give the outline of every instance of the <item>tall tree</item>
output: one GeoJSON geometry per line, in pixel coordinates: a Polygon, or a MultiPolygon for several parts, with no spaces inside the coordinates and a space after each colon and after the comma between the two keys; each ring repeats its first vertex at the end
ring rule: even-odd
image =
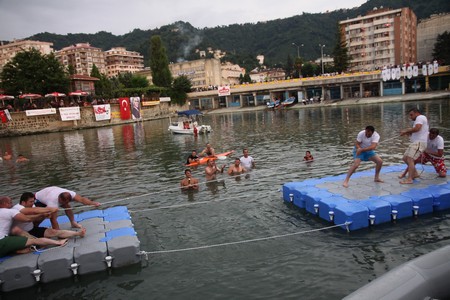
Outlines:
{"type": "Polygon", "coordinates": [[[347,49],[345,41],[342,36],[340,28],[338,23],[337,27],[336,42],[332,55],[333,53],[334,66],[335,70],[340,73],[346,71],[348,68],[351,57],[348,54],[348,49],[347,49]]]}
{"type": "Polygon", "coordinates": [[[285,72],[286,77],[292,77],[293,69],[293,62],[291,57],[290,54],[288,54],[286,63],[285,72]]]}
{"type": "Polygon", "coordinates": [[[156,86],[163,87],[170,87],[172,83],[172,78],[171,73],[169,69],[169,63],[165,48],[162,43],[160,35],[156,35],[151,37],[150,62],[150,67],[152,72],[153,82],[156,86]]]}
{"type": "Polygon", "coordinates": [[[446,31],[443,33],[438,35],[437,38],[433,51],[433,59],[437,60],[440,64],[450,65],[450,32],[446,31]]]}
{"type": "Polygon", "coordinates": [[[185,102],[187,97],[187,93],[191,91],[192,86],[191,82],[188,77],[187,77],[183,75],[178,77],[174,79],[173,85],[170,91],[170,95],[172,103],[183,105],[185,102]]]}
{"type": "Polygon", "coordinates": [[[100,73],[99,69],[98,68],[94,63],[93,65],[90,76],[93,77],[97,78],[100,80],[95,82],[95,92],[96,96],[103,97],[107,98],[112,97],[112,86],[110,81],[107,77],[106,75],[100,73]]]}
{"type": "Polygon", "coordinates": [[[293,77],[296,78],[300,78],[302,73],[301,72],[303,61],[301,57],[297,57],[295,60],[294,67],[294,72],[293,77]]]}
{"type": "Polygon", "coordinates": [[[31,49],[17,53],[15,57],[5,65],[0,75],[1,84],[7,93],[16,94],[20,92],[35,93],[45,94],[56,91],[63,92],[67,92],[69,85],[69,78],[64,68],[55,57],[53,54],[45,55],[41,54],[37,49],[31,49]]]}

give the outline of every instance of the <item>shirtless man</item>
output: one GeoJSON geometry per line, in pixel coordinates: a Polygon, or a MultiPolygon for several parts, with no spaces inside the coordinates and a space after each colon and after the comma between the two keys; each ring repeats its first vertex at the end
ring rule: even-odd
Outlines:
{"type": "Polygon", "coordinates": [[[224,164],[220,169],[216,166],[214,159],[210,159],[207,161],[207,165],[205,169],[206,179],[208,181],[215,180],[216,178],[216,174],[219,173],[223,173],[225,166],[224,164]]]}
{"type": "Polygon", "coordinates": [[[3,160],[11,160],[12,159],[12,155],[6,151],[5,152],[3,156],[3,160]]]}
{"type": "Polygon", "coordinates": [[[200,156],[215,156],[215,152],[214,148],[212,148],[210,143],[208,143],[207,142],[206,147],[200,154],[200,156]]]}
{"type": "MultiPolygon", "coordinates": [[[[85,236],[86,230],[87,229],[83,228],[79,231],[63,230],[56,230],[51,228],[41,227],[36,226],[31,222],[16,222],[15,220],[14,225],[33,236],[38,238],[42,237],[49,238],[55,237],[60,238],[83,237],[85,236]]],[[[19,204],[17,204],[11,208],[17,210],[23,214],[28,216],[31,215],[36,215],[44,213],[57,213],[58,208],[40,207],[34,207],[35,198],[33,194],[28,192],[22,194],[19,204]]],[[[45,218],[41,218],[43,219],[37,221],[41,221],[45,218]]]]}
{"type": "Polygon", "coordinates": [[[246,172],[246,169],[240,165],[241,163],[240,159],[239,158],[235,158],[235,162],[228,168],[228,175],[238,175],[246,172]]]}
{"type": "Polygon", "coordinates": [[[192,177],[191,171],[190,169],[186,169],[184,172],[185,174],[185,178],[182,179],[180,183],[181,189],[184,190],[198,190],[199,188],[199,180],[195,178],[192,177]]]}
{"type": "Polygon", "coordinates": [[[24,156],[21,154],[19,154],[16,160],[16,163],[25,162],[29,161],[29,159],[28,159],[24,156]]]}

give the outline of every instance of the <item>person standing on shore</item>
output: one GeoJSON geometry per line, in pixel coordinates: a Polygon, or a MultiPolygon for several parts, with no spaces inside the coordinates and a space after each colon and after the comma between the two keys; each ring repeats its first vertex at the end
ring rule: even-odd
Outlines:
{"type": "Polygon", "coordinates": [[[410,119],[414,122],[412,128],[402,130],[400,133],[400,136],[409,135],[411,143],[405,152],[403,157],[403,161],[407,164],[408,172],[408,177],[400,182],[402,184],[413,184],[413,179],[418,176],[417,171],[415,167],[415,162],[427,148],[427,143],[429,127],[427,118],[416,108],[411,108],[408,113],[410,119]]]}
{"type": "Polygon", "coordinates": [[[369,125],[363,130],[358,133],[357,137],[353,151],[354,162],[352,166],[351,166],[343,183],[343,185],[346,189],[349,185],[350,178],[359,166],[362,161],[371,161],[376,164],[374,181],[381,183],[384,181],[379,178],[380,171],[382,167],[383,161],[374,151],[379,143],[380,137],[378,133],[376,132],[374,127],[369,125]]]}

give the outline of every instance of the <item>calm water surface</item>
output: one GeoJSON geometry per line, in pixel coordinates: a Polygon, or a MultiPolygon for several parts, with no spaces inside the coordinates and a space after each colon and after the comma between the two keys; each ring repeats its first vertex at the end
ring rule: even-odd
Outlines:
{"type": "MultiPolygon", "coordinates": [[[[214,132],[207,136],[175,136],[167,132],[168,120],[79,131],[0,139],[0,151],[11,151],[15,157],[20,153],[31,159],[24,165],[9,161],[0,162],[0,193],[8,195],[17,201],[22,192],[38,190],[49,185],[60,185],[100,202],[121,201],[103,205],[128,205],[141,243],[141,250],[156,251],[179,249],[248,240],[299,232],[305,233],[284,238],[183,252],[149,255],[148,263],[107,272],[60,281],[2,295],[6,299],[118,299],[339,299],[389,270],[413,258],[449,244],[450,234],[450,211],[349,233],[337,228],[313,232],[308,231],[327,227],[331,224],[313,217],[304,211],[283,203],[279,190],[285,182],[345,173],[351,162],[351,148],[358,132],[368,125],[373,125],[382,137],[378,150],[386,165],[399,164],[408,139],[398,137],[400,129],[411,125],[405,114],[409,108],[418,105],[428,117],[432,127],[439,127],[446,142],[446,149],[450,149],[450,100],[341,107],[322,107],[285,111],[260,111],[206,116],[203,123],[212,125],[214,132]],[[225,174],[218,178],[224,180],[218,184],[204,185],[204,167],[193,171],[202,183],[199,192],[191,194],[180,193],[178,186],[184,171],[183,163],[192,149],[202,150],[206,142],[212,143],[217,153],[235,149],[240,156],[243,147],[248,147],[258,166],[249,176],[235,179],[225,174]],[[310,150],[316,160],[308,165],[301,161],[306,150],[310,150]],[[186,206],[167,208],[181,204],[186,206]]],[[[218,164],[231,164],[232,159],[219,160],[218,164]]],[[[373,167],[368,163],[361,166],[361,170],[373,167]]]]}

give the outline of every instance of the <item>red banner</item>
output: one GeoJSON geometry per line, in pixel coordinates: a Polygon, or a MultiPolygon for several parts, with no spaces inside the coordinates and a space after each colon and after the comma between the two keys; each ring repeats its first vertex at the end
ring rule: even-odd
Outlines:
{"type": "Polygon", "coordinates": [[[124,120],[129,120],[131,116],[131,113],[130,102],[129,98],[119,98],[120,107],[121,119],[124,120]]]}

